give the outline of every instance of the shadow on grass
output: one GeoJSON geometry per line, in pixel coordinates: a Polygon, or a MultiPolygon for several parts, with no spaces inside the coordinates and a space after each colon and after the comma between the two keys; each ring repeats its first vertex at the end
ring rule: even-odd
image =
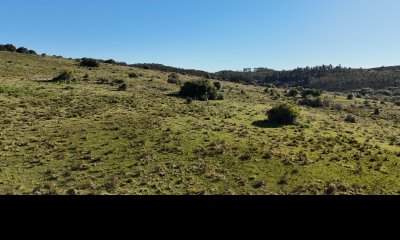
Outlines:
{"type": "Polygon", "coordinates": [[[252,123],[253,126],[261,128],[280,128],[286,125],[283,124],[279,124],[281,123],[272,122],[267,120],[258,120],[260,121],[256,121],[252,123]]]}
{"type": "Polygon", "coordinates": [[[175,93],[170,93],[166,94],[166,96],[179,98],[184,99],[186,98],[184,97],[182,97],[179,93],[173,92],[175,93]]]}

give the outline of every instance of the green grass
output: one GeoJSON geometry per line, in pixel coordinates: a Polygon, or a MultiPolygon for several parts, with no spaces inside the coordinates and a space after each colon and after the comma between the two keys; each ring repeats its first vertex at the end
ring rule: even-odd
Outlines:
{"type": "MultiPolygon", "coordinates": [[[[325,108],[317,109],[301,107],[299,126],[276,126],[272,124],[259,124],[266,119],[266,111],[275,105],[286,102],[296,103],[294,99],[283,97],[275,100],[260,87],[235,84],[223,82],[224,101],[194,102],[188,105],[185,100],[170,95],[179,91],[179,86],[167,83],[168,73],[103,64],[98,68],[89,69],[79,66],[79,62],[73,60],[0,52],[0,194],[68,194],[74,192],[80,194],[325,194],[329,184],[334,183],[337,187],[337,194],[398,194],[400,189],[400,150],[399,107],[389,103],[384,105],[379,102],[370,100],[371,106],[365,106],[363,99],[347,100],[345,96],[335,97],[334,102],[342,104],[344,109],[340,111],[325,108]],[[49,83],[36,81],[55,77],[64,69],[74,71],[77,83],[49,83]],[[119,93],[117,85],[96,83],[101,78],[109,80],[124,80],[128,85],[127,91],[119,93]],[[355,124],[346,123],[344,119],[349,114],[355,115],[359,121],[355,124]],[[372,115],[376,106],[382,110],[381,116],[372,115]],[[138,73],[139,78],[129,78],[128,73],[138,73]],[[82,79],[88,73],[89,79],[82,79]]],[[[193,80],[197,77],[179,75],[183,81],[193,80]]],[[[283,96],[283,89],[275,89],[283,96]]]]}

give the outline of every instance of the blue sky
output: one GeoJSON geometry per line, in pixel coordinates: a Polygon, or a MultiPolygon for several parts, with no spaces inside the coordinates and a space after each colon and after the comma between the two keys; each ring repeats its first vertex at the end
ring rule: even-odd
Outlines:
{"type": "Polygon", "coordinates": [[[297,67],[329,64],[356,67],[374,67],[386,65],[400,65],[400,1],[396,0],[89,0],[1,0],[0,29],[0,43],[12,43],[18,46],[25,46],[42,53],[62,55],[66,57],[92,57],[104,59],[110,58],[131,63],[158,63],[185,68],[192,68],[213,71],[228,69],[237,70],[247,67],[267,67],[275,69],[289,69],[297,67]]]}

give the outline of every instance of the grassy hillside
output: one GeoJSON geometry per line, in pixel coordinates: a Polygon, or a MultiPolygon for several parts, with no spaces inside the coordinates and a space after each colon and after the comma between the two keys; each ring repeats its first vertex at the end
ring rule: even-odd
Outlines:
{"type": "MultiPolygon", "coordinates": [[[[169,73],[104,64],[99,68],[80,67],[77,61],[51,57],[0,52],[0,194],[398,194],[400,189],[400,124],[399,106],[389,103],[359,98],[348,100],[346,96],[323,94],[333,102],[330,108],[317,108],[301,107],[300,124],[295,126],[279,126],[264,122],[266,111],[279,103],[288,102],[295,104],[299,99],[284,97],[283,89],[271,89],[266,93],[264,88],[256,86],[247,86],[224,82],[223,89],[226,100],[188,103],[183,99],[172,96],[179,90],[179,86],[167,83],[169,73]],[[51,79],[65,69],[73,70],[78,81],[74,83],[50,83],[37,80],[51,79]],[[124,80],[128,86],[127,91],[117,91],[118,86],[111,84],[100,84],[99,79],[114,80],[124,80]],[[348,114],[356,115],[357,123],[353,124],[343,121],[348,114]],[[139,78],[128,78],[129,73],[136,73],[139,78]],[[375,108],[382,110],[380,115],[373,115],[375,108]]],[[[187,75],[179,75],[185,82],[198,78],[187,75]]]]}

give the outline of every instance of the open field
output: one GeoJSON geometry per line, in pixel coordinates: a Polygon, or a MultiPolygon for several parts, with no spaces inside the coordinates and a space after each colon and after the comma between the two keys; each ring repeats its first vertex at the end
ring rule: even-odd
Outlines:
{"type": "MultiPolygon", "coordinates": [[[[0,194],[400,194],[400,107],[392,103],[358,98],[349,101],[344,94],[336,96],[330,93],[323,94],[334,103],[328,108],[301,107],[300,124],[293,126],[279,126],[264,122],[267,110],[280,103],[287,102],[296,103],[297,99],[285,97],[284,89],[271,89],[276,94],[265,93],[265,88],[222,82],[225,99],[220,101],[194,102],[187,105],[186,100],[172,96],[179,91],[179,86],[167,83],[168,74],[156,71],[104,64],[99,68],[80,67],[78,61],[52,57],[0,52],[0,194]],[[37,80],[52,79],[64,69],[72,70],[78,81],[74,83],[51,83],[37,80]],[[128,86],[127,91],[118,91],[112,80],[124,80],[128,86]],[[357,117],[356,124],[343,121],[349,113],[357,117]],[[129,73],[137,73],[139,78],[128,78],[129,73]],[[381,110],[381,115],[373,115],[376,108],[381,110]],[[99,78],[110,82],[98,82],[99,78]]],[[[194,80],[198,78],[180,74],[182,81],[194,80]]]]}

